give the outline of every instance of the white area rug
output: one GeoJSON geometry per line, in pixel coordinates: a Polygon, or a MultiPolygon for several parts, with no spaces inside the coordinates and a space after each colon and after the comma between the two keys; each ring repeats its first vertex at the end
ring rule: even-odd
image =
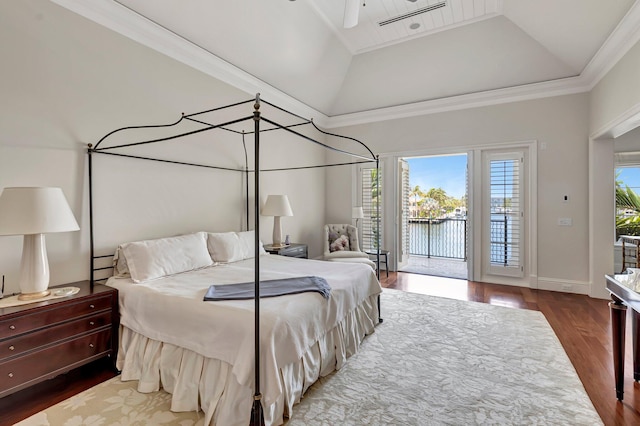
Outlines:
{"type": "MultiPolygon", "coordinates": [[[[506,308],[389,290],[382,294],[382,314],[384,321],[340,371],[324,378],[310,388],[286,424],[290,426],[335,425],[602,425],[601,421],[552,329],[540,312],[506,308]]],[[[25,425],[190,425],[202,424],[201,413],[172,413],[169,409],[170,398],[166,393],[138,394],[132,382],[123,383],[116,377],[19,423],[25,425]]]]}

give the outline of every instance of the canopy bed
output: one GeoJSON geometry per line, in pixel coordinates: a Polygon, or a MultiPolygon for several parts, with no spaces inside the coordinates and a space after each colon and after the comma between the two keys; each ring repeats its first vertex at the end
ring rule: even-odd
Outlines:
{"type": "Polygon", "coordinates": [[[262,100],[257,95],[254,99],[182,116],[174,124],[126,127],[110,132],[88,150],[91,269],[91,284],[107,279],[106,284],[119,290],[121,321],[120,344],[117,363],[124,380],[139,380],[138,391],[153,392],[162,387],[172,394],[172,409],[178,411],[203,409],[206,424],[256,424],[279,425],[292,411],[292,407],[315,380],[340,368],[343,362],[358,349],[360,342],[380,319],[378,272],[365,265],[290,258],[266,254],[260,240],[260,179],[262,174],[275,171],[308,169],[373,162],[378,169],[378,157],[365,145],[356,139],[325,132],[308,120],[262,100]],[[208,168],[243,174],[246,205],[246,231],[213,232],[202,231],[139,241],[124,241],[115,248],[95,243],[94,234],[98,223],[94,206],[96,165],[91,157],[99,154],[192,167],[208,168]],[[214,130],[240,135],[244,149],[245,167],[237,168],[135,154],[126,151],[214,130]],[[261,166],[260,153],[261,133],[282,131],[298,139],[350,158],[346,162],[267,168],[261,166]],[[130,131],[175,129],[185,120],[199,127],[167,136],[107,144],[106,140],[130,131]],[[248,285],[251,300],[217,300],[210,296],[216,291],[228,294],[231,286],[248,285]],[[242,108],[252,102],[253,113],[211,122],[208,114],[221,112],[228,117],[231,109],[242,108]],[[262,104],[268,105],[272,111],[287,118],[286,124],[264,117],[260,110],[262,104]],[[245,140],[246,136],[253,136],[254,165],[250,170],[245,140]],[[289,287],[282,295],[271,298],[274,281],[289,287]],[[321,291],[300,290],[301,282],[325,285],[321,291]],[[237,124],[254,121],[254,132],[239,130],[237,124]],[[355,145],[356,150],[333,145],[328,140],[355,145]],[[325,140],[321,142],[305,133],[319,131],[325,140]],[[99,279],[95,276],[112,271],[114,276],[99,279]],[[253,229],[249,231],[251,209],[254,217],[253,229]],[[253,177],[253,195],[250,191],[251,173],[253,177]],[[104,266],[112,258],[113,265],[104,266]]]}

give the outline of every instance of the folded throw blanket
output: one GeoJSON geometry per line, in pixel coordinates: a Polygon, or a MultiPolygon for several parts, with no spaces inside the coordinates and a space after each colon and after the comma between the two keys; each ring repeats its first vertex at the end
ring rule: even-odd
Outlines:
{"type": "MultiPolygon", "coordinates": [[[[329,299],[331,288],[324,278],[315,276],[306,276],[300,277],[260,281],[260,297],[263,298],[291,294],[296,294],[304,292],[319,292],[325,299],[329,299]]],[[[255,296],[255,285],[253,281],[244,283],[219,285],[211,285],[204,297],[204,301],[236,300],[245,299],[253,299],[255,296]]]]}

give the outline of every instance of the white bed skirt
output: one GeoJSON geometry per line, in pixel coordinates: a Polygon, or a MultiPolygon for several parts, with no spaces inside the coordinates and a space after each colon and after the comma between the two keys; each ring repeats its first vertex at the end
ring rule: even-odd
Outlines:
{"type": "MultiPolygon", "coordinates": [[[[232,373],[232,365],[220,360],[205,357],[195,352],[170,344],[150,339],[121,325],[117,367],[121,372],[122,381],[138,380],[138,391],[144,393],[154,392],[162,388],[172,395],[172,411],[196,411],[202,409],[205,415],[205,425],[249,425],[253,400],[254,388],[240,385],[232,373]]],[[[282,392],[274,404],[263,408],[265,425],[279,426],[292,413],[293,405],[299,402],[304,393],[318,378],[340,369],[348,357],[356,353],[364,337],[373,332],[379,317],[377,300],[379,296],[375,295],[367,299],[308,349],[298,361],[278,368],[282,392]]]]}

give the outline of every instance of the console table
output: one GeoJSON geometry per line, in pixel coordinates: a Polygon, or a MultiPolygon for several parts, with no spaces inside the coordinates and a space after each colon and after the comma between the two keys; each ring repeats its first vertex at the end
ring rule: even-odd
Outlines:
{"type": "Polygon", "coordinates": [[[606,275],[606,285],[612,300],[609,304],[611,317],[613,358],[616,394],[617,399],[623,401],[625,342],[626,314],[627,308],[631,308],[632,320],[633,362],[634,380],[640,381],[640,350],[638,350],[640,326],[640,314],[640,294],[623,284],[622,280],[626,275],[606,275]]]}

